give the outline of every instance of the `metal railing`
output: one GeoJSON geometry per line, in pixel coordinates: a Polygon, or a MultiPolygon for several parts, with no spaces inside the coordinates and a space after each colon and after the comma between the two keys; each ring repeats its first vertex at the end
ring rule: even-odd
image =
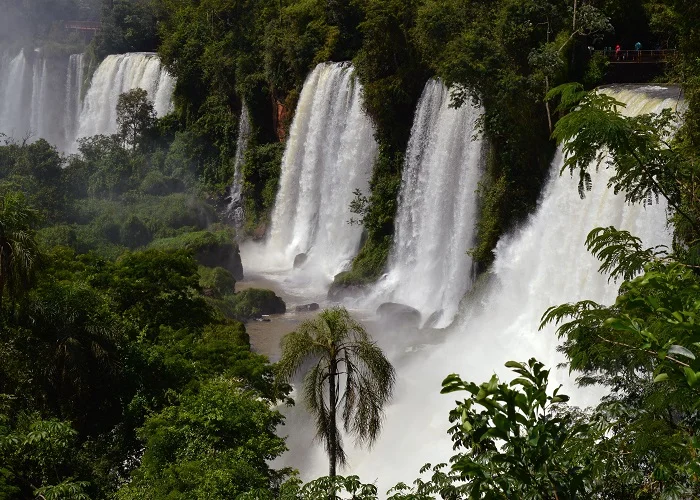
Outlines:
{"type": "Polygon", "coordinates": [[[85,21],[65,21],[64,26],[66,30],[89,31],[96,32],[101,29],[101,22],[85,21]]]}
{"type": "Polygon", "coordinates": [[[652,63],[667,62],[674,57],[676,50],[624,50],[616,51],[610,47],[602,50],[595,50],[594,53],[602,53],[610,62],[617,63],[652,63]]]}

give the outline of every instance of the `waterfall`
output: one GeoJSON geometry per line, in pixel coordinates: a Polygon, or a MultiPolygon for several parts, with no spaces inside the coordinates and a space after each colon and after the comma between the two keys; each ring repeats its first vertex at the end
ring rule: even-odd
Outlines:
{"type": "Polygon", "coordinates": [[[43,138],[60,149],[64,149],[67,143],[65,133],[63,104],[66,98],[65,80],[66,76],[65,67],[66,61],[62,58],[47,57],[40,49],[29,51],[22,49],[16,55],[4,50],[0,59],[0,95],[3,99],[0,109],[0,131],[18,140],[43,138]]]}
{"type": "Polygon", "coordinates": [[[20,138],[27,134],[29,128],[29,124],[26,118],[25,103],[27,94],[31,91],[31,83],[26,82],[27,68],[27,62],[23,49],[14,58],[7,52],[3,53],[0,70],[0,76],[2,80],[0,88],[3,98],[0,104],[0,132],[13,137],[20,138]]]}
{"type": "Polygon", "coordinates": [[[471,284],[471,260],[466,251],[473,245],[477,206],[475,193],[481,172],[483,146],[481,140],[475,138],[476,123],[481,111],[468,103],[458,109],[450,108],[449,90],[439,81],[428,81],[417,107],[407,151],[395,228],[394,245],[390,256],[387,276],[378,287],[390,291],[387,298],[418,308],[425,319],[433,313],[439,318],[435,326],[446,326],[452,321],[464,294],[471,284]]]}
{"type": "MultiPolygon", "coordinates": [[[[576,390],[565,371],[553,369],[562,359],[554,350],[558,342],[552,327],[538,333],[539,319],[549,306],[588,298],[608,305],[614,301],[618,287],[598,272],[599,262],[586,251],[584,244],[587,234],[595,227],[613,225],[639,236],[646,245],[670,244],[670,235],[666,225],[666,207],[662,204],[650,206],[630,205],[606,187],[609,171],[592,172],[593,188],[582,201],[577,192],[578,178],[559,174],[564,159],[559,153],[552,164],[552,174],[543,192],[537,209],[529,220],[498,243],[492,270],[477,285],[452,326],[441,337],[431,339],[426,336],[411,345],[404,342],[400,353],[393,356],[398,382],[394,401],[387,409],[387,415],[379,440],[371,451],[361,449],[347,450],[350,466],[344,473],[358,474],[365,483],[377,480],[381,494],[399,481],[412,482],[423,464],[446,462],[454,454],[448,432],[448,413],[460,395],[440,395],[441,380],[450,373],[458,373],[466,380],[480,383],[488,380],[495,371],[505,381],[513,376],[503,365],[508,360],[525,360],[534,356],[552,368],[552,387],[561,382],[576,404],[587,404],[596,401],[595,389],[576,390]],[[438,343],[432,346],[416,344],[438,343]]],[[[631,115],[658,111],[676,105],[677,92],[657,87],[618,87],[605,91],[628,105],[624,112],[631,115]]],[[[310,450],[308,441],[294,456],[309,463],[302,470],[306,479],[325,474],[328,460],[320,446],[310,450]]],[[[375,332],[375,338],[386,347],[387,332],[375,332]]],[[[292,450],[299,446],[289,442],[292,450]]]]}
{"type": "Polygon", "coordinates": [[[244,211],[242,194],[243,186],[243,174],[242,170],[246,146],[250,137],[250,127],[249,114],[245,104],[242,108],[239,124],[234,163],[234,175],[231,187],[229,193],[229,201],[227,211],[237,230],[240,229],[244,221],[244,211]]]}
{"type": "Polygon", "coordinates": [[[65,152],[74,146],[76,137],[84,137],[97,134],[110,134],[116,132],[116,103],[120,94],[137,87],[145,89],[153,102],[157,115],[162,116],[170,111],[175,80],[163,69],[157,56],[149,53],[137,53],[108,56],[96,70],[83,104],[81,99],[84,80],[83,66],[84,54],[75,54],[65,57],[47,58],[40,49],[28,52],[23,49],[14,55],[7,51],[0,52],[0,132],[20,140],[28,136],[32,139],[43,138],[65,152]]]}
{"type": "Polygon", "coordinates": [[[81,94],[82,96],[84,54],[74,54],[69,56],[69,60],[66,77],[66,88],[64,106],[64,144],[70,144],[77,133],[77,125],[82,105],[81,94]]]}
{"type": "Polygon", "coordinates": [[[171,110],[171,99],[175,81],[162,66],[157,55],[150,53],[128,53],[119,55],[111,55],[105,58],[95,72],[85,98],[79,120],[77,136],[79,138],[100,134],[112,134],[117,131],[116,108],[119,95],[135,88],[142,88],[148,92],[149,99],[153,101],[156,114],[161,117],[171,110]]]}
{"type": "Polygon", "coordinates": [[[368,195],[368,182],[377,149],[371,122],[362,109],[360,84],[355,79],[352,66],[346,63],[325,63],[317,66],[307,78],[300,96],[283,158],[280,184],[272,216],[271,228],[263,258],[257,257],[249,263],[253,266],[262,265],[262,269],[290,269],[297,254],[306,253],[308,258],[301,273],[319,289],[325,290],[335,274],[345,269],[358,250],[363,229],[348,223],[352,215],[348,208],[356,188],[368,195]]]}

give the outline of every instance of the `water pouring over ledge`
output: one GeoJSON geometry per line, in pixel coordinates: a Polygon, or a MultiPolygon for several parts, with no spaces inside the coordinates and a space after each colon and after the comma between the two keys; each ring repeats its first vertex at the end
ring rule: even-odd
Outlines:
{"type": "Polygon", "coordinates": [[[426,85],[417,107],[405,160],[393,243],[386,276],[373,288],[370,300],[378,304],[390,300],[416,308],[421,313],[423,324],[428,320],[431,326],[444,327],[450,324],[457,312],[460,301],[472,282],[472,262],[467,252],[473,245],[478,212],[476,191],[483,170],[484,145],[477,133],[477,122],[483,111],[468,103],[458,109],[450,108],[450,91],[439,81],[431,80],[426,85]]]}
{"type": "MultiPolygon", "coordinates": [[[[364,482],[377,482],[381,494],[399,481],[409,482],[416,478],[421,465],[447,461],[453,452],[448,432],[448,412],[454,405],[454,396],[439,395],[441,380],[451,372],[459,373],[467,380],[483,382],[495,372],[506,379],[509,375],[503,365],[509,359],[524,360],[534,356],[552,368],[561,360],[555,349],[557,341],[552,328],[538,333],[539,319],[549,306],[585,299],[606,303],[614,301],[618,286],[597,272],[600,263],[586,251],[584,244],[587,233],[595,227],[613,225],[641,237],[646,245],[670,244],[671,235],[666,225],[666,208],[664,204],[646,206],[626,204],[623,196],[616,196],[605,187],[609,173],[603,170],[593,176],[593,189],[583,201],[579,198],[577,188],[578,178],[558,174],[563,159],[559,154],[553,161],[551,177],[544,190],[536,212],[518,229],[499,242],[493,267],[475,286],[454,323],[441,337],[435,338],[436,332],[425,332],[425,344],[438,344],[430,346],[405,345],[402,354],[394,355],[392,361],[397,369],[398,383],[394,402],[387,408],[387,417],[378,442],[372,450],[348,449],[350,467],[342,473],[359,475],[364,482]]],[[[678,91],[655,87],[614,87],[605,90],[618,100],[627,103],[626,114],[635,115],[677,106],[678,91]]],[[[304,448],[296,438],[290,445],[291,452],[284,463],[301,466],[303,479],[311,479],[325,474],[327,461],[321,447],[304,448]]],[[[595,402],[597,394],[575,389],[566,372],[552,370],[552,385],[563,383],[574,404],[587,404],[595,402]]],[[[293,435],[305,430],[294,428],[289,431],[293,435]]]]}
{"type": "Polygon", "coordinates": [[[351,217],[349,206],[356,188],[368,195],[368,184],[377,149],[372,122],[362,109],[361,88],[354,75],[352,66],[347,63],[324,63],[317,66],[307,78],[300,96],[283,157],[280,185],[271,219],[271,227],[265,245],[250,243],[242,247],[243,268],[249,271],[273,276],[285,288],[292,289],[318,301],[323,299],[334,276],[346,268],[359,249],[362,231],[359,226],[348,224],[351,217]],[[300,254],[306,254],[306,261],[297,269],[293,269],[295,257],[300,254]]]}
{"type": "Polygon", "coordinates": [[[116,107],[120,94],[136,88],[141,88],[147,91],[149,100],[153,102],[156,115],[162,117],[171,110],[173,89],[176,81],[163,67],[158,56],[153,53],[127,53],[107,56],[96,70],[84,100],[77,128],[77,139],[99,134],[112,134],[117,132],[116,107]]]}
{"type": "Polygon", "coordinates": [[[175,80],[162,66],[157,55],[150,53],[131,53],[107,56],[98,67],[86,89],[84,78],[84,54],[75,54],[63,57],[48,57],[40,50],[29,51],[22,49],[16,53],[6,50],[0,52],[0,132],[19,140],[29,137],[32,141],[42,137],[62,151],[74,153],[77,149],[76,138],[115,133],[117,129],[116,116],[116,104],[120,94],[138,87],[146,90],[158,116],[166,115],[172,108],[172,96],[175,80]]]}

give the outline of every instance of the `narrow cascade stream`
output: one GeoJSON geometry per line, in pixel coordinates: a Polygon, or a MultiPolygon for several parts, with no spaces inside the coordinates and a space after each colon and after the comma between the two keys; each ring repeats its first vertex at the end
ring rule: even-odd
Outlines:
{"type": "Polygon", "coordinates": [[[416,308],[421,312],[423,323],[427,322],[432,326],[443,327],[449,325],[457,312],[460,301],[472,283],[471,259],[466,252],[473,245],[477,213],[476,189],[482,172],[483,156],[483,143],[476,135],[476,127],[481,111],[468,103],[458,109],[451,108],[449,90],[439,81],[428,81],[418,104],[407,151],[396,222],[393,248],[389,260],[388,273],[375,288],[373,299],[378,302],[390,300],[416,308]]]}
{"type": "MultiPolygon", "coordinates": [[[[595,227],[613,225],[641,237],[647,245],[669,244],[671,236],[666,224],[666,208],[664,204],[648,206],[630,205],[605,187],[610,173],[604,169],[593,175],[593,190],[581,201],[577,191],[577,178],[558,174],[563,161],[560,153],[553,162],[551,178],[545,188],[537,210],[523,226],[498,242],[494,265],[488,274],[479,279],[451,327],[445,331],[423,330],[423,338],[396,345],[402,336],[393,336],[394,349],[388,351],[397,370],[398,383],[394,401],[389,407],[379,440],[371,450],[353,449],[347,439],[349,467],[340,473],[359,475],[364,482],[377,482],[381,498],[388,488],[401,481],[410,482],[419,476],[419,469],[426,463],[446,462],[454,453],[448,433],[448,415],[456,396],[440,396],[441,381],[450,373],[459,373],[465,379],[479,383],[488,379],[494,372],[507,379],[511,375],[502,365],[510,359],[525,360],[534,356],[553,369],[562,359],[555,349],[558,343],[552,327],[538,333],[539,319],[549,306],[588,298],[607,304],[615,300],[617,285],[598,273],[599,262],[587,252],[584,245],[587,234],[595,227]]],[[[289,463],[301,464],[303,478],[313,478],[327,473],[327,459],[321,446],[308,447],[313,431],[298,409],[290,418],[291,432],[289,463]]],[[[605,91],[627,104],[626,113],[633,115],[659,111],[664,108],[677,106],[678,89],[617,87],[605,91]]],[[[593,390],[577,390],[565,371],[553,370],[552,384],[563,383],[574,404],[592,404],[600,397],[593,390]]],[[[391,332],[378,332],[380,345],[391,332]]]]}
{"type": "Polygon", "coordinates": [[[243,225],[245,214],[244,214],[243,185],[243,166],[245,151],[251,132],[249,114],[246,106],[244,105],[239,119],[239,123],[234,162],[234,177],[229,191],[228,200],[227,213],[237,230],[243,225]]]}
{"type": "Polygon", "coordinates": [[[117,131],[116,106],[120,94],[136,88],[147,90],[149,99],[153,102],[157,116],[163,116],[171,110],[172,104],[171,100],[175,83],[175,79],[163,68],[157,55],[152,53],[129,53],[107,56],[96,70],[84,100],[77,129],[77,139],[99,134],[112,134],[117,131]]]}
{"type": "Polygon", "coordinates": [[[84,81],[84,54],[74,54],[69,56],[69,62],[66,77],[66,94],[64,110],[64,132],[65,130],[64,144],[70,144],[77,134],[78,121],[82,106],[82,89],[84,81]]]}
{"type": "Polygon", "coordinates": [[[352,215],[348,209],[356,189],[367,195],[372,166],[377,150],[371,122],[362,109],[361,86],[355,79],[352,66],[347,63],[325,63],[317,66],[307,78],[300,96],[283,158],[280,182],[268,238],[264,245],[250,244],[242,248],[243,265],[247,272],[264,273],[281,282],[282,286],[318,301],[325,299],[327,288],[336,274],[344,270],[359,249],[362,230],[359,226],[349,224],[352,215]],[[294,259],[300,254],[305,254],[305,262],[293,270],[294,259]]]}

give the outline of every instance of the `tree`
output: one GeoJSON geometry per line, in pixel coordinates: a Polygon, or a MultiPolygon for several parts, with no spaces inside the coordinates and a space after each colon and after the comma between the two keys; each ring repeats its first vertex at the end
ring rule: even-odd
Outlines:
{"type": "Polygon", "coordinates": [[[135,88],[120,95],[118,101],[116,109],[119,134],[125,145],[130,145],[132,149],[136,149],[144,135],[154,127],[156,116],[153,104],[148,98],[148,94],[146,90],[139,88],[135,88]]]}
{"type": "Polygon", "coordinates": [[[6,406],[7,401],[13,399],[6,394],[0,394],[0,465],[0,498],[43,498],[47,500],[86,500],[90,498],[84,490],[89,486],[88,482],[75,480],[70,474],[75,471],[77,451],[76,442],[77,433],[69,423],[53,419],[42,419],[38,413],[22,413],[13,419],[9,417],[6,406]]]}
{"type": "Polygon", "coordinates": [[[179,402],[151,415],[139,431],[139,435],[145,444],[145,451],[136,470],[132,473],[132,480],[122,486],[116,497],[123,500],[148,498],[154,500],[180,498],[205,499],[233,499],[246,492],[251,492],[251,498],[269,498],[265,495],[287,474],[286,470],[276,471],[267,464],[286,450],[284,440],[275,434],[275,428],[284,420],[280,413],[270,408],[268,401],[261,399],[259,393],[246,389],[237,380],[218,377],[205,382],[197,392],[187,392],[178,398],[179,402]]]}
{"type": "Polygon", "coordinates": [[[26,204],[24,194],[17,192],[9,192],[0,198],[0,311],[2,307],[2,296],[6,289],[11,297],[25,292],[34,273],[39,253],[34,233],[34,229],[39,220],[39,213],[26,204]]]}
{"type": "Polygon", "coordinates": [[[355,435],[359,443],[371,444],[377,439],[381,426],[384,406],[391,397],[395,380],[395,371],[380,349],[372,340],[361,324],[352,318],[345,308],[340,307],[323,311],[315,318],[301,324],[297,330],[284,337],[282,341],[282,356],[278,365],[278,376],[286,383],[300,368],[308,363],[314,363],[304,378],[304,398],[308,408],[316,417],[317,435],[323,442],[329,457],[330,477],[336,476],[336,464],[346,464],[346,457],[337,423],[337,412],[342,404],[341,417],[345,431],[355,435]]]}

